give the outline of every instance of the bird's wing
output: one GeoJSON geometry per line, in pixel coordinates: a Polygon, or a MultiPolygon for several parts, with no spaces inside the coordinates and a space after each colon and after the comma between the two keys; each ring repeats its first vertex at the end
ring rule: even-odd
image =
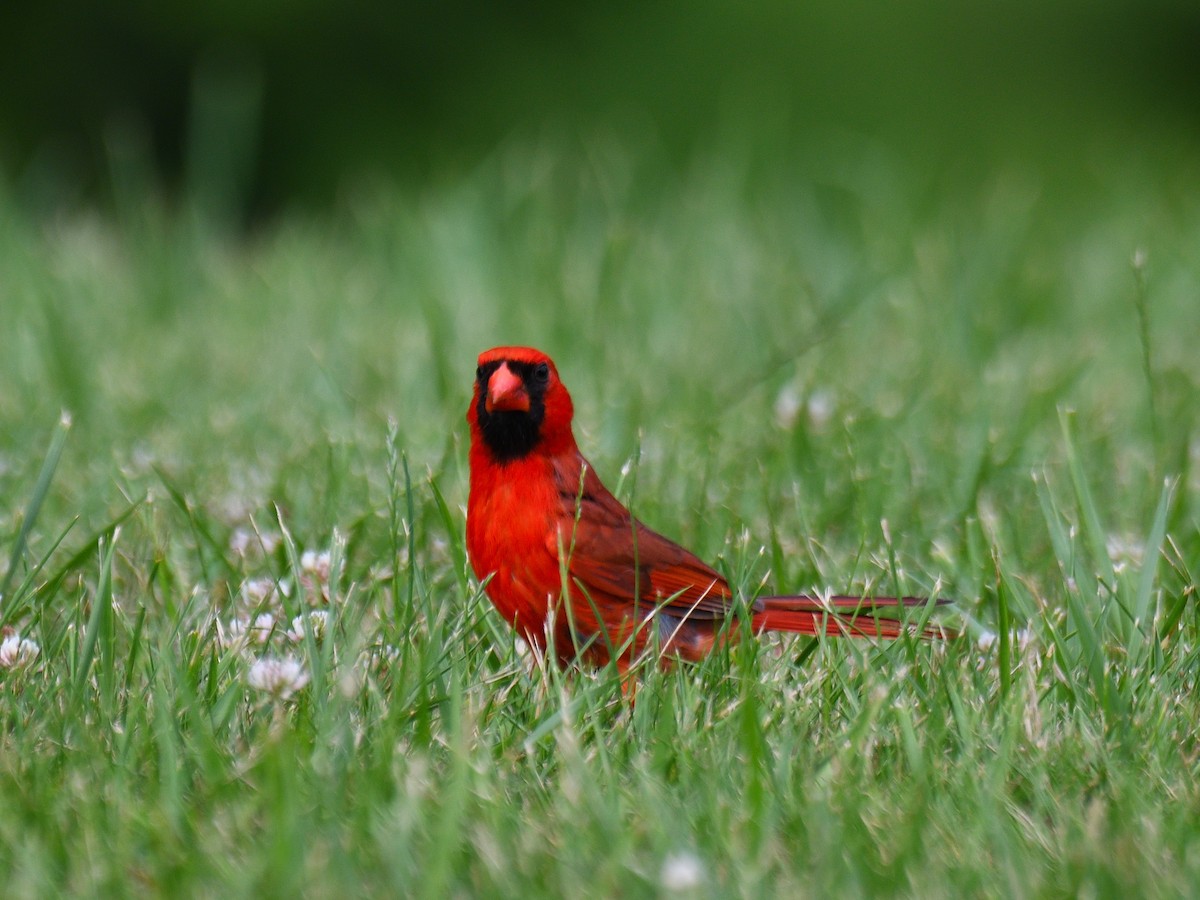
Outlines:
{"type": "Polygon", "coordinates": [[[560,481],[561,514],[559,530],[551,536],[551,551],[558,555],[560,541],[569,576],[595,599],[632,605],[644,603],[646,610],[657,607],[670,614],[705,619],[724,619],[731,610],[731,593],[725,578],[686,549],[632,519],[628,510],[606,489],[588,466],[581,481],[577,475],[572,490],[567,489],[570,479],[560,481]]]}

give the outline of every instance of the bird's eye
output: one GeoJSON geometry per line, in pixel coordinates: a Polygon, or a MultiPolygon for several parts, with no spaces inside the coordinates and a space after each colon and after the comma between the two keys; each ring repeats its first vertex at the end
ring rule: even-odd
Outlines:
{"type": "Polygon", "coordinates": [[[545,384],[549,381],[550,371],[548,364],[543,362],[538,364],[534,370],[534,376],[536,381],[540,384],[545,384]]]}
{"type": "Polygon", "coordinates": [[[478,366],[476,372],[476,379],[480,381],[484,378],[484,370],[483,366],[478,366]]]}

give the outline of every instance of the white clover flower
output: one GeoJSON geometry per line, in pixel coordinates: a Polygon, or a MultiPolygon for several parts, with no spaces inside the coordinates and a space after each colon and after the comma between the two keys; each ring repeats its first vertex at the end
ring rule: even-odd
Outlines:
{"type": "Polygon", "coordinates": [[[236,648],[252,643],[262,645],[268,641],[276,624],[274,616],[270,613],[262,613],[251,622],[245,618],[237,618],[231,621],[227,630],[222,627],[218,620],[217,627],[219,644],[225,648],[236,648]]]}
{"type": "Polygon", "coordinates": [[[0,668],[7,669],[18,669],[31,666],[40,654],[40,647],[36,641],[27,638],[22,639],[18,633],[14,633],[4,638],[0,645],[0,668]]]}
{"type": "Polygon", "coordinates": [[[302,571],[307,575],[315,577],[318,583],[323,584],[328,583],[331,566],[331,555],[329,551],[318,552],[311,550],[307,550],[302,554],[300,563],[302,571]]]}
{"type": "Polygon", "coordinates": [[[229,540],[229,546],[230,550],[239,556],[245,556],[247,552],[253,545],[254,534],[251,530],[238,526],[232,533],[229,540]]]}
{"type": "MultiPolygon", "coordinates": [[[[309,626],[316,641],[322,640],[327,629],[329,614],[324,610],[315,610],[308,613],[309,626]]],[[[292,621],[290,629],[286,633],[287,638],[296,644],[304,641],[304,616],[295,616],[292,621]]]]}
{"type": "Polygon", "coordinates": [[[278,532],[268,531],[258,531],[242,526],[237,526],[230,535],[229,544],[230,550],[237,555],[243,557],[260,552],[265,555],[271,555],[278,546],[281,538],[278,532]]]}
{"type": "Polygon", "coordinates": [[[773,410],[776,423],[781,429],[790,430],[795,424],[804,401],[795,383],[788,382],[778,393],[773,404],[773,410]]]}
{"type": "Polygon", "coordinates": [[[698,856],[690,852],[669,854],[663,863],[660,875],[660,883],[664,891],[673,893],[694,890],[702,885],[706,876],[705,866],[698,856]]]}
{"type": "Polygon", "coordinates": [[[216,639],[219,646],[223,649],[234,649],[239,648],[247,642],[247,630],[248,624],[246,620],[238,618],[231,621],[228,628],[222,625],[219,618],[216,622],[216,639]]]}
{"type": "Polygon", "coordinates": [[[309,682],[309,676],[299,661],[289,656],[281,658],[267,657],[255,661],[248,672],[247,681],[250,687],[268,694],[277,699],[287,699],[300,690],[309,682]]]}
{"type": "Polygon", "coordinates": [[[827,389],[817,389],[811,393],[807,400],[806,407],[809,420],[814,429],[823,430],[829,423],[833,417],[835,410],[835,401],[833,393],[827,389]]]}
{"type": "Polygon", "coordinates": [[[300,578],[302,586],[311,592],[308,599],[311,605],[328,604],[331,598],[330,586],[331,564],[331,553],[327,551],[318,552],[311,550],[303,552],[300,561],[301,574],[300,578]]]}
{"type": "Polygon", "coordinates": [[[262,613],[255,618],[254,622],[248,629],[249,638],[258,644],[264,644],[268,641],[275,626],[275,617],[270,613],[262,613]]]}
{"type": "Polygon", "coordinates": [[[275,600],[278,588],[275,580],[269,577],[247,579],[242,585],[242,594],[245,601],[252,606],[258,606],[275,600]]]}

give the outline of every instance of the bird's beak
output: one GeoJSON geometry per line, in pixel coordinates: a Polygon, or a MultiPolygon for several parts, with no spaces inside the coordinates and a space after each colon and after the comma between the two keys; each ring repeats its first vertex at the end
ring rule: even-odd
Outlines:
{"type": "Polygon", "coordinates": [[[489,378],[485,407],[489,413],[499,411],[515,411],[528,412],[530,408],[530,399],[523,380],[516,374],[511,371],[507,364],[502,364],[489,378]]]}

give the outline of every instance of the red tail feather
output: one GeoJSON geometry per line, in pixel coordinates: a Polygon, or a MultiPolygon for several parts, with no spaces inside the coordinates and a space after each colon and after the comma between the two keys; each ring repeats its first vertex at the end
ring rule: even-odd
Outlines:
{"type": "Polygon", "coordinates": [[[870,597],[834,596],[824,599],[806,596],[778,596],[759,598],[761,609],[753,615],[752,624],[755,631],[777,631],[812,635],[843,636],[894,639],[906,634],[927,639],[955,637],[953,632],[942,627],[929,625],[922,628],[893,617],[884,617],[879,613],[929,605],[944,605],[950,601],[910,597],[870,597]]]}

